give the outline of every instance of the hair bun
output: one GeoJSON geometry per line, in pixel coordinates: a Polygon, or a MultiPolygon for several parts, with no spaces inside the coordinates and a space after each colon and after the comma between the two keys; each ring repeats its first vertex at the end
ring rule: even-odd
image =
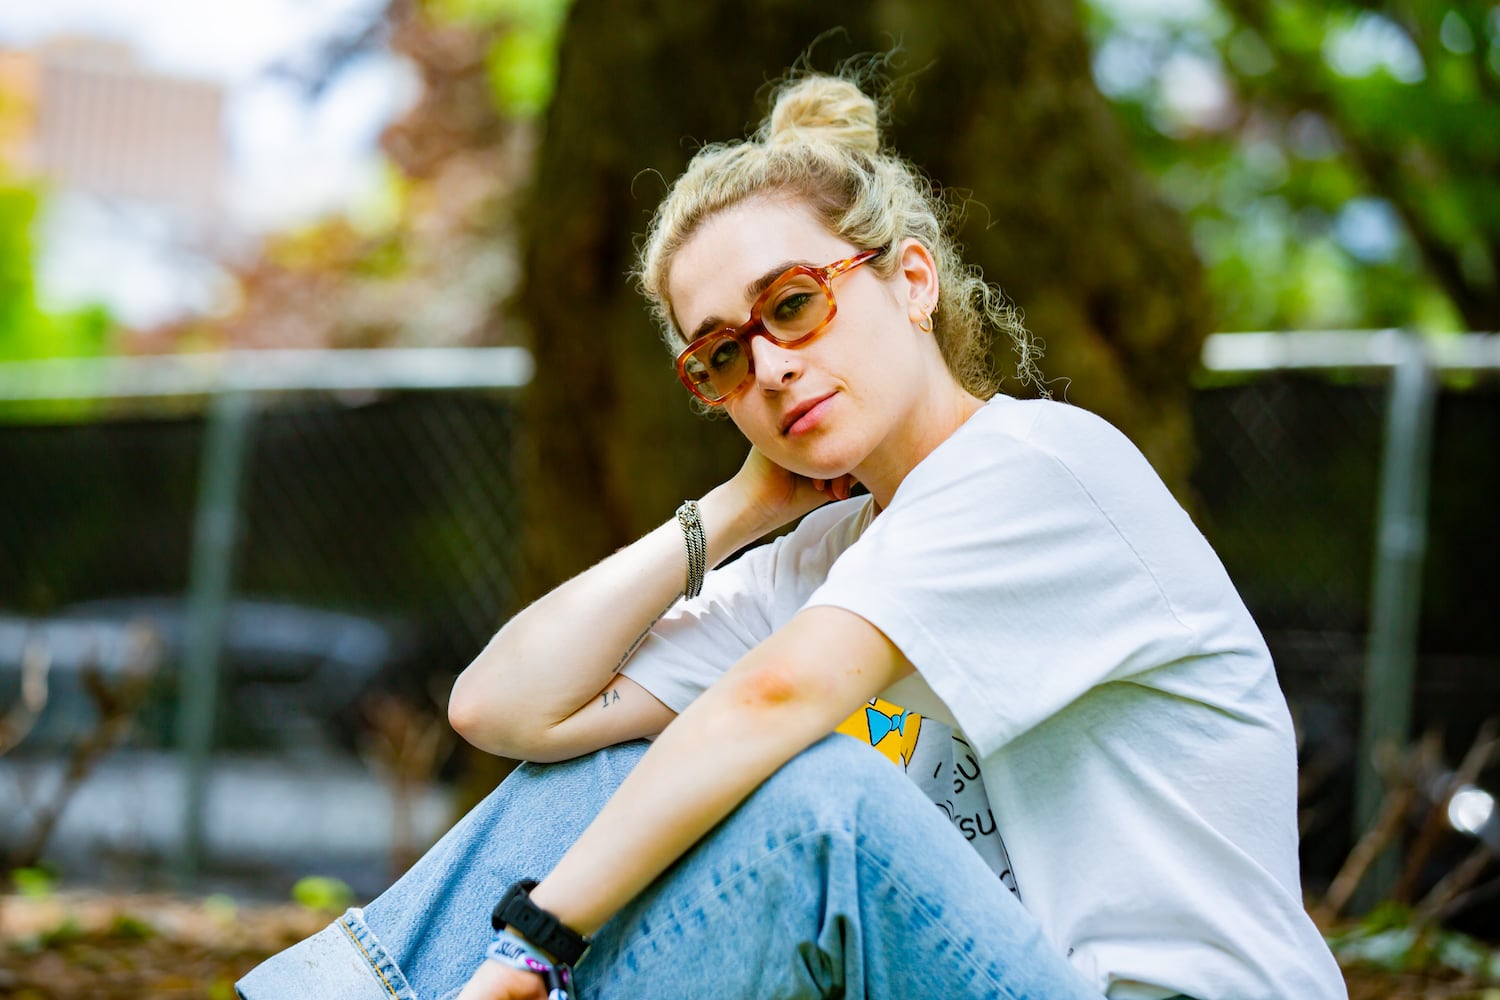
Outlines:
{"type": "Polygon", "coordinates": [[[775,144],[803,141],[829,142],[870,154],[878,153],[880,145],[877,103],[855,84],[842,78],[823,74],[811,74],[788,82],[777,91],[773,106],[764,128],[765,142],[775,144]]]}

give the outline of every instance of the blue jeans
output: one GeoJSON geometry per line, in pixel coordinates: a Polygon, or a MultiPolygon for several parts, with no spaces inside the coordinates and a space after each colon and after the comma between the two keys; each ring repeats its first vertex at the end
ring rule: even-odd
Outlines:
{"type": "MultiPolygon", "coordinates": [[[[575,971],[579,995],[590,1000],[721,997],[769,998],[1010,998],[1014,1000],[1101,1000],[940,812],[882,755],[844,736],[831,735],[786,764],[698,845],[604,926],[575,971]]],[[[559,764],[521,766],[382,896],[252,970],[237,986],[244,1000],[443,1000],[454,996],[479,964],[490,937],[489,912],[510,882],[548,873],[644,753],[647,744],[633,742],[559,764]]]]}

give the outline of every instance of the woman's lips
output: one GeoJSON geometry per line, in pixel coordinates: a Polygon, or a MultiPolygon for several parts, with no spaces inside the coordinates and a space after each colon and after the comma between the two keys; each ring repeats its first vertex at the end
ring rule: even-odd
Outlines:
{"type": "Polygon", "coordinates": [[[788,419],[783,428],[783,435],[794,436],[808,432],[820,422],[830,400],[834,397],[835,393],[830,393],[807,404],[800,404],[788,414],[788,419]]]}

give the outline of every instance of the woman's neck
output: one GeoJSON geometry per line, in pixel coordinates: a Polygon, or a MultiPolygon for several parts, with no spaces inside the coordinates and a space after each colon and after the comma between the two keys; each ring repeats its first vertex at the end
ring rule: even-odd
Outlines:
{"type": "Polygon", "coordinates": [[[898,426],[889,440],[854,471],[856,476],[874,497],[878,511],[888,507],[902,481],[924,459],[986,404],[954,382],[951,390],[924,408],[923,419],[911,421],[898,426]]]}

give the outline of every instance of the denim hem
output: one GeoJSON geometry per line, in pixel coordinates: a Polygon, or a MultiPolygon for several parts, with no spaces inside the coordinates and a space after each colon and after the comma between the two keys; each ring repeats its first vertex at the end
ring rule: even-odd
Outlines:
{"type": "Polygon", "coordinates": [[[410,986],[400,968],[381,944],[378,938],[365,922],[362,908],[352,908],[336,923],[366,960],[386,991],[390,1000],[417,1000],[416,993],[410,986]]]}
{"type": "Polygon", "coordinates": [[[418,1000],[404,975],[363,919],[363,911],[356,908],[348,911],[341,918],[319,932],[259,965],[236,984],[236,991],[243,1000],[292,1000],[297,997],[314,1000],[418,1000]]]}

